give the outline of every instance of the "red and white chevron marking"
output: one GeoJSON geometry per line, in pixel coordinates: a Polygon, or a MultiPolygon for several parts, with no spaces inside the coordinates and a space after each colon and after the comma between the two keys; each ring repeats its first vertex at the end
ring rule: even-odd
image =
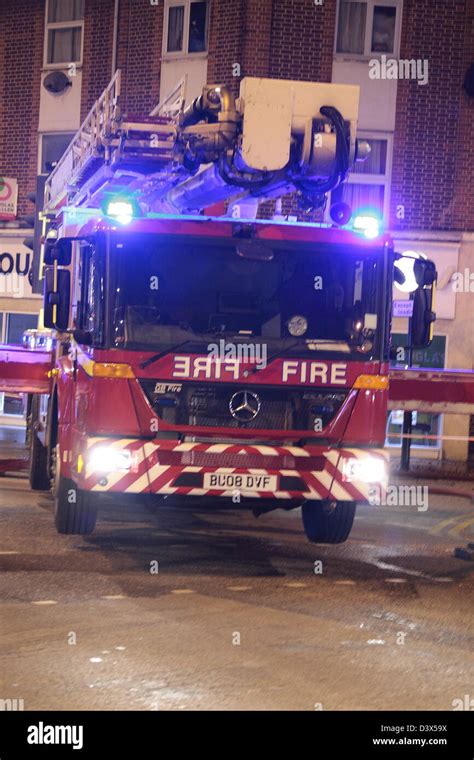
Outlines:
{"type": "Polygon", "coordinates": [[[344,460],[348,458],[381,457],[386,461],[389,455],[382,449],[333,449],[322,447],[301,448],[292,446],[247,445],[220,443],[178,443],[158,440],[148,441],[127,438],[115,439],[97,437],[89,438],[83,455],[86,463],[84,475],[80,486],[90,491],[103,492],[173,494],[195,496],[233,496],[236,489],[229,490],[175,485],[178,478],[187,473],[202,474],[206,473],[229,474],[275,475],[299,478],[304,484],[303,490],[244,490],[241,494],[246,497],[288,499],[294,498],[368,501],[370,485],[360,481],[346,481],[343,474],[344,460]],[[132,466],[129,471],[113,472],[105,475],[93,471],[88,461],[91,450],[97,446],[109,446],[119,450],[130,450],[132,458],[132,466]],[[260,458],[266,467],[258,467],[260,458]],[[195,461],[205,461],[199,465],[195,461]],[[227,466],[230,459],[232,466],[227,466]]]}

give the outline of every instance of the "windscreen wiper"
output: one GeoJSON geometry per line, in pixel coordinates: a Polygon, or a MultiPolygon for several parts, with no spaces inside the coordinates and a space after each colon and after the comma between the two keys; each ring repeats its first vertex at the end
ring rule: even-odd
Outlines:
{"type": "Polygon", "coordinates": [[[163,350],[142,362],[139,366],[142,369],[144,369],[165,356],[166,355],[179,349],[191,342],[191,338],[169,347],[163,350]]]}

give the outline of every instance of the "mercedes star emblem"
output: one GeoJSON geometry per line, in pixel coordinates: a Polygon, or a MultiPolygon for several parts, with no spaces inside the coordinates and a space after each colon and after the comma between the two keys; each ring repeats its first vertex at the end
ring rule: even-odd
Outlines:
{"type": "Polygon", "coordinates": [[[229,402],[229,409],[232,416],[237,420],[241,422],[249,422],[257,416],[260,410],[261,404],[260,398],[256,393],[249,391],[239,391],[233,394],[229,402]]]}

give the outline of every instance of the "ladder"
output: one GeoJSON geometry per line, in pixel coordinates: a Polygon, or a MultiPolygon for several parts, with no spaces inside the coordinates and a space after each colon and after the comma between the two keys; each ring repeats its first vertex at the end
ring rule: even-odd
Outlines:
{"type": "Polygon", "coordinates": [[[44,213],[53,216],[66,205],[95,207],[94,198],[106,183],[112,188],[116,184],[123,187],[138,178],[156,171],[172,161],[176,142],[176,114],[183,107],[183,79],[179,84],[181,94],[172,93],[175,103],[174,109],[169,109],[169,115],[161,115],[168,104],[168,98],[156,108],[149,117],[137,119],[123,118],[120,106],[121,71],[117,70],[112,80],[93,106],[45,184],[44,213]]]}

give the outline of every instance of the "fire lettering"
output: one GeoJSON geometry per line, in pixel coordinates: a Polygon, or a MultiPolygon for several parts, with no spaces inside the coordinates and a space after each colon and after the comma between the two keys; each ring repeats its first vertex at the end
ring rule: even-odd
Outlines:
{"type": "Polygon", "coordinates": [[[330,365],[323,362],[312,362],[289,360],[285,360],[282,365],[282,383],[291,382],[291,378],[294,377],[296,382],[303,383],[309,382],[316,385],[345,385],[347,382],[347,363],[333,363],[330,365]]]}
{"type": "Polygon", "coordinates": [[[347,365],[343,363],[333,363],[331,366],[331,385],[335,385],[339,384],[344,385],[347,381],[346,375],[347,365]]]}
{"type": "Polygon", "coordinates": [[[199,357],[194,360],[193,378],[199,378],[202,371],[206,379],[209,379],[211,375],[211,370],[209,357],[199,357]]]}
{"type": "Polygon", "coordinates": [[[173,377],[189,377],[190,374],[191,358],[190,356],[174,356],[174,362],[173,377]]]}
{"type": "Polygon", "coordinates": [[[320,384],[327,384],[328,366],[327,364],[312,362],[311,365],[310,378],[310,382],[316,384],[317,377],[320,381],[320,384]]]}
{"type": "MultiPolygon", "coordinates": [[[[247,376],[238,359],[230,359],[222,360],[207,356],[192,357],[188,356],[173,356],[172,378],[186,378],[200,380],[229,380],[238,381],[247,376]]],[[[281,383],[324,385],[347,385],[347,363],[330,363],[314,361],[292,360],[283,360],[281,367],[281,383]]]]}

